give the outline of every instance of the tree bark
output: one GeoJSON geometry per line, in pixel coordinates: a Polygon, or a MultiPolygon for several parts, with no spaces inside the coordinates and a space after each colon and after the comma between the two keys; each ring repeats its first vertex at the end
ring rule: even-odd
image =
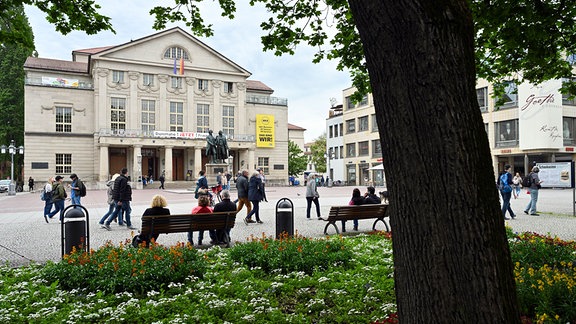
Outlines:
{"type": "Polygon", "coordinates": [[[474,32],[471,14],[465,0],[430,1],[422,0],[384,1],[380,0],[348,1],[362,41],[369,72],[380,135],[389,194],[395,270],[395,286],[400,321],[408,323],[520,323],[512,264],[496,187],[489,146],[475,92],[474,32]]]}

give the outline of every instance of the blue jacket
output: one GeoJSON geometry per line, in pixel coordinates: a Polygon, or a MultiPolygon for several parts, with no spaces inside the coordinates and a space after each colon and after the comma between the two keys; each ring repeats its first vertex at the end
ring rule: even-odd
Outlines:
{"type": "Polygon", "coordinates": [[[263,200],[262,187],[262,181],[259,176],[252,176],[249,181],[248,190],[248,199],[251,201],[259,201],[263,200]]]}

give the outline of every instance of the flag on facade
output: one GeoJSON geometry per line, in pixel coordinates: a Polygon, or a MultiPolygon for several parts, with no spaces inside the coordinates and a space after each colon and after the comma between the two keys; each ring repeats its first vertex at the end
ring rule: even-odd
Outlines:
{"type": "Polygon", "coordinates": [[[183,75],[184,73],[184,60],[181,56],[180,61],[180,75],[183,75]]]}
{"type": "Polygon", "coordinates": [[[177,74],[177,59],[174,59],[174,63],[173,72],[175,74],[177,74]]]}

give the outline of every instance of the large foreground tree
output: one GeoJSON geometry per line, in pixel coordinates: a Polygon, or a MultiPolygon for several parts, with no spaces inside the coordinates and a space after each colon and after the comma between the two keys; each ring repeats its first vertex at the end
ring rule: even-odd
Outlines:
{"type": "MultiPolygon", "coordinates": [[[[265,50],[272,50],[279,54],[293,52],[296,45],[302,42],[319,48],[315,61],[326,58],[339,60],[339,68],[348,68],[359,91],[358,97],[370,90],[373,94],[391,200],[391,222],[393,234],[396,291],[400,320],[407,323],[435,322],[444,323],[514,323],[519,321],[511,263],[494,178],[489,146],[476,98],[475,83],[477,75],[496,82],[506,78],[539,82],[552,78],[573,77],[571,66],[562,58],[576,52],[575,29],[576,3],[571,1],[511,0],[494,1],[476,0],[402,0],[398,1],[364,0],[353,1],[339,0],[252,0],[251,4],[263,2],[272,16],[261,25],[268,34],[262,37],[265,50]],[[326,23],[337,31],[333,34],[325,31],[326,23]],[[417,195],[410,193],[414,186],[420,188],[417,195]],[[329,50],[323,49],[322,44],[329,44],[329,50]]],[[[196,1],[175,0],[174,7],[156,7],[150,12],[156,16],[155,28],[164,28],[167,21],[184,21],[196,35],[209,36],[213,31],[202,19],[196,1]]],[[[48,10],[51,19],[88,14],[94,10],[74,11],[74,6],[62,6],[73,0],[41,1],[24,0],[36,4],[59,3],[59,16],[48,10]]],[[[78,26],[92,32],[107,27],[108,21],[100,16],[91,26],[89,16],[78,21],[88,24],[78,26]]],[[[224,15],[232,18],[235,10],[234,0],[218,0],[224,15]]]]}

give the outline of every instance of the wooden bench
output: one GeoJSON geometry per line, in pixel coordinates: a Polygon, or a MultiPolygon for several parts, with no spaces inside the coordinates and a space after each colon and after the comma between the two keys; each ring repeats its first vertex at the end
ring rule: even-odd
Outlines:
{"type": "Polygon", "coordinates": [[[338,235],[340,233],[336,223],[338,221],[348,221],[356,219],[360,220],[367,219],[376,219],[373,224],[372,229],[376,231],[376,225],[378,221],[382,221],[386,228],[386,231],[390,231],[389,227],[385,220],[388,204],[369,204],[365,205],[357,205],[335,206],[331,207],[327,220],[328,222],[324,229],[324,234],[327,235],[328,226],[333,225],[338,235]]]}
{"type": "MultiPolygon", "coordinates": [[[[141,240],[149,242],[151,237],[155,234],[164,234],[185,232],[207,230],[223,230],[225,239],[226,247],[230,247],[230,238],[227,231],[235,226],[236,211],[230,211],[228,212],[221,212],[201,214],[185,214],[169,215],[147,216],[142,216],[142,227],[139,235],[141,240]]],[[[138,245],[133,238],[133,245],[138,245]]]]}

